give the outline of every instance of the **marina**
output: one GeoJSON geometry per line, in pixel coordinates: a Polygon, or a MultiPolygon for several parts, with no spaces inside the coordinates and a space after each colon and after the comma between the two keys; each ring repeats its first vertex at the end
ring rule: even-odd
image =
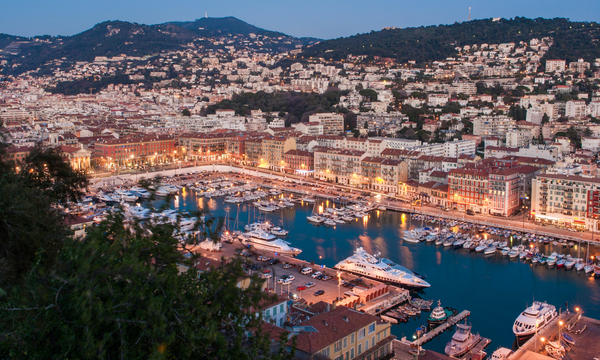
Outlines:
{"type": "MultiPolygon", "coordinates": [[[[481,234],[472,223],[447,217],[428,216],[421,218],[402,212],[381,210],[373,206],[361,217],[355,217],[350,221],[330,226],[308,222],[308,218],[315,212],[324,212],[328,209],[339,209],[360,201],[355,196],[351,199],[333,195],[315,197],[316,193],[288,186],[283,193],[270,192],[282,186],[281,182],[254,184],[251,192],[266,191],[260,201],[268,201],[270,205],[285,205],[271,212],[260,211],[252,200],[231,203],[232,195],[204,196],[201,191],[187,186],[194,177],[190,175],[189,179],[166,179],[181,188],[169,202],[169,208],[184,212],[199,209],[210,211],[210,215],[226,220],[228,230],[244,232],[247,224],[268,222],[272,227],[289,232],[285,235],[276,235],[302,251],[296,259],[290,258],[290,262],[309,264],[316,270],[335,277],[335,265],[352,255],[357,248],[361,247],[370,254],[376,254],[418,274],[423,274],[424,280],[432,286],[412,294],[412,298],[441,299],[444,305],[471,309],[469,319],[485,337],[493,339],[493,346],[513,347],[514,335],[511,330],[514,320],[523,309],[522,304],[532,301],[531,296],[524,297],[517,293],[513,294],[515,304],[500,301],[492,296],[499,293],[509,278],[513,288],[531,288],[537,298],[542,298],[558,307],[566,302],[579,305],[592,314],[599,312],[598,303],[591,299],[600,298],[596,279],[583,271],[569,270],[564,267],[549,267],[524,256],[504,257],[498,249],[487,255],[486,249],[465,248],[466,238],[460,247],[436,245],[436,240],[428,237],[437,230],[474,237],[479,234],[483,240],[506,241],[509,248],[519,246],[521,241],[515,237],[522,231],[493,227],[489,223],[481,234]],[[430,229],[416,242],[403,241],[404,233],[426,227],[430,229]],[[486,288],[484,298],[466,298],[460,294],[472,288],[486,288]],[[481,302],[492,303],[500,311],[492,311],[481,302]],[[503,236],[506,231],[514,233],[514,238],[503,236]],[[489,326],[491,320],[499,325],[489,326]],[[293,206],[282,204],[289,201],[293,206]]],[[[545,244],[543,240],[532,244],[549,257],[555,252],[565,258],[569,256],[575,259],[589,251],[574,241],[572,246],[551,242],[545,244]]],[[[412,336],[415,328],[427,323],[430,312],[420,312],[406,317],[406,322],[397,320],[391,331],[399,338],[412,336]]],[[[385,302],[369,304],[363,310],[386,315],[390,306],[393,312],[410,304],[398,300],[385,302]]],[[[451,335],[450,331],[438,331],[427,341],[427,347],[442,354],[451,335]]],[[[142,207],[152,203],[156,208],[166,201],[160,198],[152,202],[142,198],[139,202],[142,207]]],[[[335,281],[325,293],[334,298],[339,290],[335,281]]],[[[592,245],[587,256],[595,256],[599,249],[592,245]]],[[[308,294],[301,295],[309,301],[320,300],[308,294]]],[[[226,255],[227,245],[218,252],[226,255]]],[[[348,274],[343,278],[349,280],[356,277],[348,274]]],[[[289,293],[298,293],[291,289],[289,293]]]]}

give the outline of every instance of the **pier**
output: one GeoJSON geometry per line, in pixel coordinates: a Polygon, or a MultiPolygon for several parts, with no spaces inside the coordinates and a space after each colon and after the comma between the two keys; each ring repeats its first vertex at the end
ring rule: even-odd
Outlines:
{"type": "Polygon", "coordinates": [[[451,317],[445,322],[439,326],[420,337],[411,344],[418,347],[430,341],[437,336],[470,315],[470,311],[464,309],[462,312],[456,315],[451,317]]]}

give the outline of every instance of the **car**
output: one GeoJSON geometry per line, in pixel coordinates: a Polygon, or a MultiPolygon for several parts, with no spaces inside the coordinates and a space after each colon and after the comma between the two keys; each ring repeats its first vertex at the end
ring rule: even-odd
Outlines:
{"type": "Polygon", "coordinates": [[[262,261],[263,261],[263,256],[259,256],[258,255],[257,260],[262,261]]]}
{"type": "Polygon", "coordinates": [[[285,269],[288,269],[292,267],[292,265],[288,264],[287,264],[283,265],[284,270],[285,269]]]}
{"type": "Polygon", "coordinates": [[[272,275],[268,273],[263,273],[262,276],[263,279],[268,279],[272,278],[272,275]]]}
{"type": "Polygon", "coordinates": [[[319,290],[313,294],[315,295],[313,296],[319,296],[324,294],[326,292],[323,290],[319,290]]]}
{"type": "Polygon", "coordinates": [[[293,275],[289,275],[288,274],[287,279],[291,281],[295,280],[295,276],[293,275]]]}
{"type": "Polygon", "coordinates": [[[306,290],[306,286],[302,285],[298,286],[296,288],[297,291],[301,291],[306,290]]]}
{"type": "Polygon", "coordinates": [[[265,274],[269,273],[272,271],[269,269],[264,269],[263,272],[265,274]]]}
{"type": "Polygon", "coordinates": [[[327,281],[331,279],[332,277],[325,275],[324,275],[319,279],[323,281],[327,281]]]}
{"type": "Polygon", "coordinates": [[[256,271],[260,270],[261,268],[261,266],[256,264],[254,266],[253,264],[250,268],[251,270],[256,271]]]}
{"type": "Polygon", "coordinates": [[[287,275],[284,275],[280,277],[277,281],[277,283],[282,283],[287,280],[287,275]]]}
{"type": "Polygon", "coordinates": [[[314,273],[311,275],[312,278],[316,278],[321,275],[322,275],[322,272],[318,271],[314,273]]]}
{"type": "Polygon", "coordinates": [[[310,288],[315,286],[315,283],[314,282],[310,282],[305,285],[306,288],[310,288]]]}
{"type": "Polygon", "coordinates": [[[473,210],[469,209],[467,209],[466,212],[467,215],[473,215],[475,214],[473,210]]]}
{"type": "Polygon", "coordinates": [[[292,282],[292,280],[288,279],[287,279],[280,284],[285,285],[290,285],[292,282]]]}
{"type": "Polygon", "coordinates": [[[271,261],[269,260],[273,259],[267,256],[263,256],[263,257],[262,261],[266,261],[264,262],[269,261],[271,261]]]}
{"type": "Polygon", "coordinates": [[[316,275],[315,279],[320,280],[322,280],[325,275],[321,274],[317,276],[316,275]]]}
{"type": "Polygon", "coordinates": [[[270,266],[271,265],[275,265],[281,262],[280,261],[280,260],[276,258],[269,261],[270,266]]]}

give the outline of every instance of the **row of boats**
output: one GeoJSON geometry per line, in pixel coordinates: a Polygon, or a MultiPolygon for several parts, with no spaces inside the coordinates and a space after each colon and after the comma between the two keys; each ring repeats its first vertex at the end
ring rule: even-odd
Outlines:
{"type": "Polygon", "coordinates": [[[509,232],[513,239],[506,238],[504,231],[498,239],[490,237],[458,232],[454,232],[447,228],[441,230],[423,227],[403,232],[402,237],[403,241],[410,243],[418,243],[422,241],[445,247],[451,247],[455,249],[464,249],[475,252],[483,253],[486,255],[494,255],[499,253],[503,256],[511,258],[516,258],[550,268],[554,268],[570,270],[574,269],[593,276],[600,277],[600,266],[590,260],[586,261],[584,258],[574,257],[569,254],[560,254],[554,250],[550,255],[543,254],[532,240],[535,235],[527,233],[523,234],[516,232],[509,232]],[[529,241],[529,247],[522,244],[510,247],[508,244],[516,240],[522,243],[529,241]]]}
{"type": "Polygon", "coordinates": [[[359,218],[365,218],[371,210],[386,210],[385,207],[374,205],[356,203],[358,204],[352,204],[344,207],[336,208],[327,207],[321,212],[317,212],[315,208],[311,215],[306,217],[308,221],[314,224],[321,224],[329,226],[334,226],[351,222],[359,218]]]}

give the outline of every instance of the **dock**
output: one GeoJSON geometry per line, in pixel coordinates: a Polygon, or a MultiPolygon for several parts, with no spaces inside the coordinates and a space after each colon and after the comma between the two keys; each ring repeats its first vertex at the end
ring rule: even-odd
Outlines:
{"type": "Polygon", "coordinates": [[[415,346],[421,346],[436,337],[440,334],[453,326],[462,320],[470,315],[470,311],[464,309],[462,312],[456,315],[451,317],[445,322],[439,326],[420,337],[412,343],[415,346]]]}
{"type": "Polygon", "coordinates": [[[472,360],[478,359],[478,355],[480,351],[484,350],[491,342],[491,340],[486,338],[482,338],[482,340],[472,349],[468,352],[462,357],[461,356],[461,360],[469,360],[474,359],[472,360]]]}

